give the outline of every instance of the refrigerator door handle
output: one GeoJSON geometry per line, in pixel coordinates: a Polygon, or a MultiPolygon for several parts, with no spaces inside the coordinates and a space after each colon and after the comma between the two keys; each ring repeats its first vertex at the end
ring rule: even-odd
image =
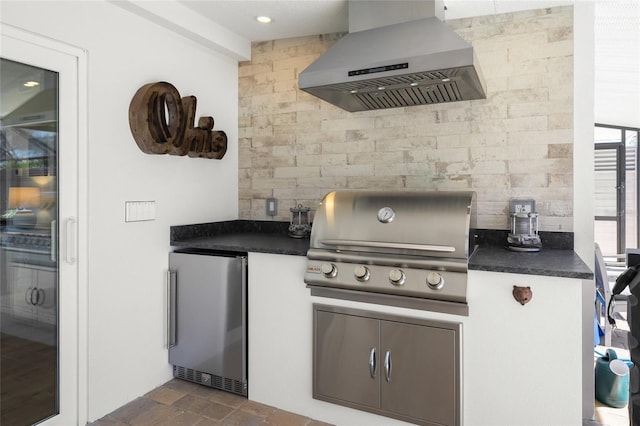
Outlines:
{"type": "Polygon", "coordinates": [[[243,344],[242,353],[242,379],[245,392],[247,391],[247,377],[248,373],[246,368],[248,360],[247,357],[248,352],[246,347],[246,343],[248,338],[247,331],[247,319],[248,315],[247,308],[247,297],[248,279],[247,272],[248,258],[245,256],[240,256],[241,266],[241,294],[242,300],[241,304],[242,326],[242,340],[243,344]]]}
{"type": "Polygon", "coordinates": [[[170,349],[176,346],[177,338],[176,319],[177,309],[176,302],[177,280],[177,271],[168,270],[167,275],[167,347],[170,349]]]}

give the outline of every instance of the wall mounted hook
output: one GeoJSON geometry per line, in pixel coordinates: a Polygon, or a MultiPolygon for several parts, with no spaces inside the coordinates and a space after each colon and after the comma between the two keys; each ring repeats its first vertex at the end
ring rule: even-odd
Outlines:
{"type": "Polygon", "coordinates": [[[527,303],[532,299],[532,291],[529,286],[523,287],[525,286],[518,286],[514,285],[512,293],[515,300],[523,306],[527,303]]]}

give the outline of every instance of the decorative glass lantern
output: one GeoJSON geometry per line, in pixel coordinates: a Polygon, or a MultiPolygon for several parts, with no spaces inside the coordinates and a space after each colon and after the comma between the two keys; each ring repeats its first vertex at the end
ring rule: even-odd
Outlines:
{"type": "Polygon", "coordinates": [[[290,208],[290,212],[292,213],[291,221],[288,229],[290,237],[297,238],[301,238],[305,237],[309,235],[311,231],[311,226],[309,218],[310,207],[305,207],[301,204],[298,204],[298,207],[290,208]]]}

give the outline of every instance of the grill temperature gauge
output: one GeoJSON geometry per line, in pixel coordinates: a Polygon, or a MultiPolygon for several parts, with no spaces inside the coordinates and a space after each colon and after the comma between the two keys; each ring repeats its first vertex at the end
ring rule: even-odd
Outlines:
{"type": "Polygon", "coordinates": [[[390,207],[383,207],[378,211],[377,216],[378,220],[382,223],[387,223],[392,222],[395,218],[395,211],[390,207]]]}

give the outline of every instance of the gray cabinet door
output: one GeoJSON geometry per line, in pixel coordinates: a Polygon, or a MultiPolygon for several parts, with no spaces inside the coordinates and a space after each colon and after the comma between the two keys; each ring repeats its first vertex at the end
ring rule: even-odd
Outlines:
{"type": "Polygon", "coordinates": [[[314,370],[314,397],[355,407],[363,406],[378,409],[380,400],[379,382],[380,372],[380,363],[378,351],[379,331],[379,321],[375,319],[333,313],[321,311],[315,311],[314,370]],[[369,367],[372,360],[373,366],[369,367]]]}
{"type": "Polygon", "coordinates": [[[453,425],[458,423],[459,408],[456,404],[459,400],[458,371],[457,364],[459,360],[456,334],[453,330],[388,321],[381,321],[381,410],[440,425],[453,425]]]}

